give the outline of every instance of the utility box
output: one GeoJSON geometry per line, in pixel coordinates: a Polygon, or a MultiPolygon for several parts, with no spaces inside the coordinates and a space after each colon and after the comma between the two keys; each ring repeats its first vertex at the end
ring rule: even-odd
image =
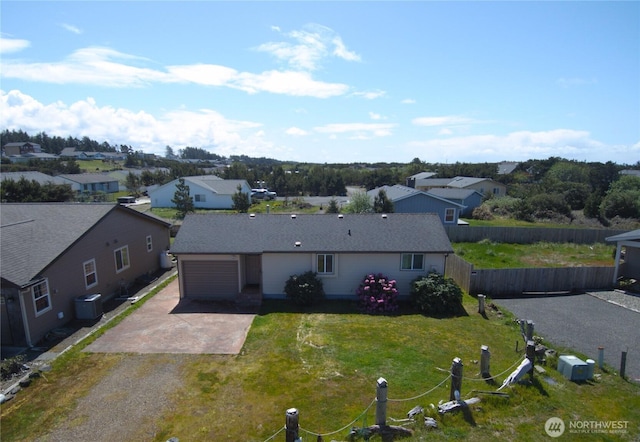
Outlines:
{"type": "Polygon", "coordinates": [[[75,300],[75,305],[76,319],[83,320],[94,320],[102,316],[103,312],[101,294],[90,294],[77,297],[75,300]]]}
{"type": "Polygon", "coordinates": [[[581,381],[589,379],[589,368],[588,364],[575,356],[571,355],[564,355],[559,357],[557,370],[562,373],[565,378],[574,381],[581,381]]]}

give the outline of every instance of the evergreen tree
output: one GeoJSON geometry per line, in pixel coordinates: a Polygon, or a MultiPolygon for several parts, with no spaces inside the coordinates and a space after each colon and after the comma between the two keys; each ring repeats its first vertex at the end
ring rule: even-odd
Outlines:
{"type": "Polygon", "coordinates": [[[247,193],[242,191],[242,186],[238,184],[237,188],[237,192],[232,195],[233,205],[233,209],[238,211],[240,213],[247,213],[249,209],[251,204],[247,193]]]}
{"type": "Polygon", "coordinates": [[[337,201],[334,197],[329,202],[329,203],[325,212],[325,213],[330,214],[335,214],[339,213],[339,209],[337,201]]]}
{"type": "Polygon", "coordinates": [[[178,212],[177,215],[178,219],[183,219],[189,213],[194,212],[194,204],[191,196],[190,195],[190,188],[185,182],[184,178],[179,178],[179,182],[176,185],[176,191],[172,200],[178,212]]]}
{"type": "Polygon", "coordinates": [[[378,195],[374,198],[373,209],[374,213],[393,213],[394,209],[393,203],[387,196],[386,191],[380,188],[378,195]]]}

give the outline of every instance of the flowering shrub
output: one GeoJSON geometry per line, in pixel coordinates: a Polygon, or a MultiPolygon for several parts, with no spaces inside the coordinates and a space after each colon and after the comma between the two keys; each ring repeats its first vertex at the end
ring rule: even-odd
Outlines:
{"type": "Polygon", "coordinates": [[[322,280],[318,278],[316,273],[312,271],[309,271],[302,274],[290,276],[285,285],[284,290],[287,298],[290,299],[299,305],[310,306],[315,302],[323,299],[325,294],[323,288],[322,280]]]}
{"type": "Polygon", "coordinates": [[[398,309],[398,293],[395,280],[390,280],[385,276],[380,273],[376,274],[367,274],[357,290],[361,308],[365,312],[371,314],[381,314],[393,312],[398,309]]]}

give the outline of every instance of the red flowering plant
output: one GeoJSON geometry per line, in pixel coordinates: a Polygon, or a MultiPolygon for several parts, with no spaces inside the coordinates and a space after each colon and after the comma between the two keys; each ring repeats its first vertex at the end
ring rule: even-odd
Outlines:
{"type": "Polygon", "coordinates": [[[398,309],[398,293],[395,280],[390,280],[385,276],[380,273],[376,274],[371,273],[365,276],[362,282],[356,292],[359,298],[360,306],[364,312],[371,314],[382,314],[394,312],[398,309]]]}

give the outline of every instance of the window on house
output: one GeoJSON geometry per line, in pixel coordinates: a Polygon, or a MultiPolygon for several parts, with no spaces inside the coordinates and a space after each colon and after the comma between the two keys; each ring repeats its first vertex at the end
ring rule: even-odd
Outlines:
{"type": "Polygon", "coordinates": [[[317,257],[317,270],[316,270],[318,274],[334,274],[334,254],[318,254],[317,257]]]}
{"type": "Polygon", "coordinates": [[[406,254],[402,254],[401,263],[401,270],[424,270],[424,255],[422,254],[404,253],[406,254]]]}
{"type": "Polygon", "coordinates": [[[51,303],[48,285],[47,279],[33,286],[32,287],[32,292],[35,312],[37,316],[47,311],[51,310],[51,303]]]}
{"type": "Polygon", "coordinates": [[[494,195],[498,195],[499,197],[500,193],[500,188],[496,187],[494,188],[493,189],[493,193],[494,195]]]}
{"type": "Polygon", "coordinates": [[[445,218],[444,218],[446,223],[450,223],[454,222],[455,218],[455,209],[453,208],[449,208],[445,209],[445,218]]]}
{"type": "Polygon", "coordinates": [[[204,194],[195,194],[195,201],[198,202],[206,202],[206,195],[204,194]]]}
{"type": "Polygon", "coordinates": [[[116,273],[118,273],[128,268],[129,268],[130,264],[129,259],[128,246],[125,246],[115,250],[114,255],[115,253],[116,273]]]}
{"type": "Polygon", "coordinates": [[[85,283],[86,288],[88,289],[98,284],[96,265],[94,259],[90,259],[92,260],[87,261],[83,264],[85,283]]]}
{"type": "Polygon", "coordinates": [[[146,238],[146,243],[147,251],[150,252],[153,250],[152,237],[153,236],[149,235],[146,238]]]}

